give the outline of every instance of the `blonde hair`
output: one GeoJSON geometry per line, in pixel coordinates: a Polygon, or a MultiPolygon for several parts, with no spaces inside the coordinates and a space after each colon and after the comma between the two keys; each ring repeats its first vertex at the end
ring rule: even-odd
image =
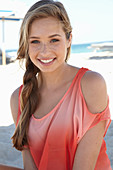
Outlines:
{"type": "MultiPolygon", "coordinates": [[[[23,79],[23,86],[20,98],[21,100],[21,115],[19,121],[12,138],[13,144],[14,147],[19,150],[23,150],[24,146],[27,145],[28,147],[28,135],[27,137],[28,131],[30,118],[31,116],[35,111],[37,107],[38,101],[38,93],[36,93],[38,90],[38,85],[36,77],[36,74],[40,72],[40,71],[32,62],[29,57],[28,52],[28,40],[30,28],[34,20],[51,16],[59,20],[61,23],[67,39],[71,38],[70,37],[70,33],[72,32],[72,29],[69,18],[65,9],[62,3],[53,1],[54,0],[41,0],[36,3],[29,9],[24,18],[21,27],[20,32],[20,36],[18,54],[17,59],[22,60],[20,59],[25,59],[26,63],[26,70],[23,79]]],[[[71,46],[67,49],[66,61],[66,63],[68,59],[70,54],[71,46]]]]}

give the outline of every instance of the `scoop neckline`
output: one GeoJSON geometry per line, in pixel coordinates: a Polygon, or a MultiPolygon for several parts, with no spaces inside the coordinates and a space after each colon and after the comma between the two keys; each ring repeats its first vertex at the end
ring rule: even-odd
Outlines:
{"type": "Polygon", "coordinates": [[[37,121],[40,121],[46,119],[48,116],[49,118],[49,114],[50,116],[59,106],[63,101],[71,89],[78,75],[83,68],[83,67],[79,69],[73,79],[70,85],[67,90],[63,96],[57,104],[51,111],[41,118],[37,118],[33,115],[35,114],[32,114],[32,118],[37,121]]]}

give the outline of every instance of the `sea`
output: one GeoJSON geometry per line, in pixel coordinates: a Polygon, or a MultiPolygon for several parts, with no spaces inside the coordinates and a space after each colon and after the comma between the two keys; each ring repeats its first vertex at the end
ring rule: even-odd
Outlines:
{"type": "MultiPolygon", "coordinates": [[[[113,43],[113,41],[102,41],[100,42],[95,42],[80,44],[72,44],[71,51],[73,53],[87,53],[95,51],[93,50],[95,49],[91,48],[91,45],[94,44],[106,43],[110,43],[108,42],[113,43]]],[[[101,52],[101,50],[98,51],[101,52]]]]}

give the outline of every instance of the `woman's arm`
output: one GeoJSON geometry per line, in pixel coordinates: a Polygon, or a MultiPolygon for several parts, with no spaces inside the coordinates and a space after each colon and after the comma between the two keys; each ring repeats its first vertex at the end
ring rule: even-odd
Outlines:
{"type": "Polygon", "coordinates": [[[99,153],[102,143],[103,139],[103,137],[105,130],[105,121],[103,121],[99,123],[95,126],[89,130],[88,131],[81,140],[79,144],[78,145],[74,161],[73,170],[94,170],[99,153]]]}
{"type": "MultiPolygon", "coordinates": [[[[15,90],[11,96],[10,103],[12,115],[15,125],[16,125],[18,114],[18,104],[19,92],[19,88],[15,90]]],[[[30,152],[29,149],[24,149],[22,152],[23,159],[24,169],[25,170],[37,170],[37,168],[32,157],[30,152]]],[[[2,169],[5,170],[11,170],[9,169],[2,169]]],[[[15,168],[14,170],[16,170],[15,168]]]]}
{"type": "Polygon", "coordinates": [[[24,169],[27,170],[38,170],[38,168],[37,168],[33,159],[29,150],[30,149],[24,149],[22,152],[23,159],[24,169]]]}
{"type": "MultiPolygon", "coordinates": [[[[102,144],[103,138],[105,132],[105,128],[106,120],[99,122],[97,125],[88,130],[79,143],[77,149],[75,156],[73,167],[73,170],[94,170],[96,163],[100,150],[102,144]]],[[[97,73],[91,72],[87,72],[82,79],[81,84],[82,93],[83,93],[86,103],[87,106],[89,110],[92,114],[95,114],[101,112],[106,108],[108,100],[106,86],[105,82],[101,75],[100,75],[97,73]]]]}

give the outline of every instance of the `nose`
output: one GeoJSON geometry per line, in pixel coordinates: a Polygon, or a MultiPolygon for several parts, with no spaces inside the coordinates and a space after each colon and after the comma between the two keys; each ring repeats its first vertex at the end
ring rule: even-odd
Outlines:
{"type": "Polygon", "coordinates": [[[48,56],[50,52],[50,50],[48,44],[44,43],[45,44],[42,44],[40,51],[40,55],[44,57],[48,56]]]}

